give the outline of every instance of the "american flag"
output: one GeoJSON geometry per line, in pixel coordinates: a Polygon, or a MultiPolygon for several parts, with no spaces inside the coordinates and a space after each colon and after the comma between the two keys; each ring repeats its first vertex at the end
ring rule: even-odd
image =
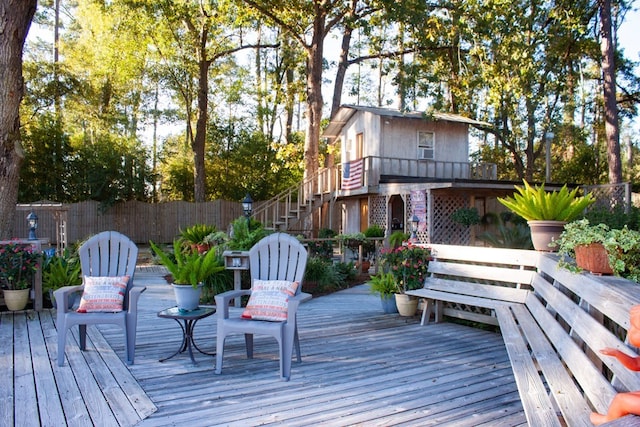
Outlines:
{"type": "Polygon", "coordinates": [[[342,183],[341,188],[344,190],[349,190],[358,188],[362,187],[362,179],[363,163],[363,159],[359,159],[354,161],[343,164],[343,170],[342,183]]]}

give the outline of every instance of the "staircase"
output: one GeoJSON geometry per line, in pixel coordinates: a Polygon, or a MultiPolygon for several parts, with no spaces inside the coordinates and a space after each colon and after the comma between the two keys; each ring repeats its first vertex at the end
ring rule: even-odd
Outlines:
{"type": "Polygon", "coordinates": [[[340,170],[338,166],[322,168],[315,175],[306,178],[301,182],[280,193],[257,207],[253,214],[254,218],[262,223],[265,228],[278,231],[305,230],[304,221],[308,218],[322,206],[328,202],[332,208],[337,196],[340,180],[340,170]]]}

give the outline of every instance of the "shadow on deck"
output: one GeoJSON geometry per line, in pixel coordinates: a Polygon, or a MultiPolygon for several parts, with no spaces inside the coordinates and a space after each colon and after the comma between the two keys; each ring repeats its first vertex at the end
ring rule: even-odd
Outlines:
{"type": "MultiPolygon", "coordinates": [[[[68,344],[67,357],[72,361],[57,369],[55,357],[55,332],[51,316],[45,312],[31,321],[42,324],[43,333],[32,335],[30,327],[14,327],[32,316],[34,312],[1,317],[0,339],[14,341],[15,357],[4,343],[0,355],[3,366],[14,366],[14,380],[1,380],[0,387],[3,421],[12,410],[16,414],[32,414],[38,401],[40,423],[33,417],[31,425],[83,425],[89,424],[157,426],[270,425],[387,425],[510,426],[525,425],[526,421],[502,338],[498,334],[449,323],[420,327],[418,320],[383,314],[377,297],[370,295],[365,285],[310,300],[301,306],[299,325],[303,362],[293,364],[291,382],[279,381],[276,342],[256,336],[254,360],[245,359],[243,337],[234,335],[227,339],[223,375],[214,375],[214,357],[196,353],[197,365],[193,365],[187,355],[181,354],[163,363],[157,361],[179,348],[181,337],[180,327],[173,320],[157,318],[157,312],[174,304],[172,292],[156,269],[143,270],[136,275],[136,284],[149,287],[141,297],[135,365],[125,366],[123,339],[118,328],[106,326],[91,332],[88,351],[82,353],[68,344]],[[70,388],[61,378],[72,378],[75,383],[94,383],[85,393],[78,386],[70,388]],[[49,419],[49,406],[57,401],[63,418],[49,419]],[[84,417],[78,417],[76,407],[83,407],[88,408],[84,417]]],[[[195,339],[202,350],[213,352],[215,348],[215,315],[199,322],[195,329],[195,339]]]]}

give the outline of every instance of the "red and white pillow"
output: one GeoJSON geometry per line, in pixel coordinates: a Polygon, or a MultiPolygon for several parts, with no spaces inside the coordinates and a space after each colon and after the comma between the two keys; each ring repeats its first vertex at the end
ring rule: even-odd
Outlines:
{"type": "Polygon", "coordinates": [[[96,276],[84,276],[84,289],[80,303],[77,312],[81,313],[100,312],[117,312],[122,311],[124,298],[127,286],[129,280],[129,276],[104,277],[96,276]]]}
{"type": "Polygon", "coordinates": [[[257,320],[278,321],[283,321],[287,320],[287,314],[289,297],[294,296],[300,283],[281,280],[260,280],[256,279],[253,283],[252,288],[252,292],[246,307],[241,318],[257,320]]]}

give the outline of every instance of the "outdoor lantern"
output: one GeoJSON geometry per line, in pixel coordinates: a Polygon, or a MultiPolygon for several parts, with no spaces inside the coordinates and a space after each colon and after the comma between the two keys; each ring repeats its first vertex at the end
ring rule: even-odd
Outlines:
{"type": "Polygon", "coordinates": [[[411,219],[411,241],[417,241],[417,235],[418,227],[420,220],[415,213],[411,219]]]}
{"type": "Polygon", "coordinates": [[[242,202],[243,210],[244,213],[248,220],[252,213],[252,209],[253,201],[249,193],[248,192],[242,202]]]}
{"type": "Polygon", "coordinates": [[[37,238],[35,232],[38,226],[38,218],[36,214],[32,211],[27,215],[26,219],[29,229],[28,241],[29,240],[37,240],[37,238]]]}

